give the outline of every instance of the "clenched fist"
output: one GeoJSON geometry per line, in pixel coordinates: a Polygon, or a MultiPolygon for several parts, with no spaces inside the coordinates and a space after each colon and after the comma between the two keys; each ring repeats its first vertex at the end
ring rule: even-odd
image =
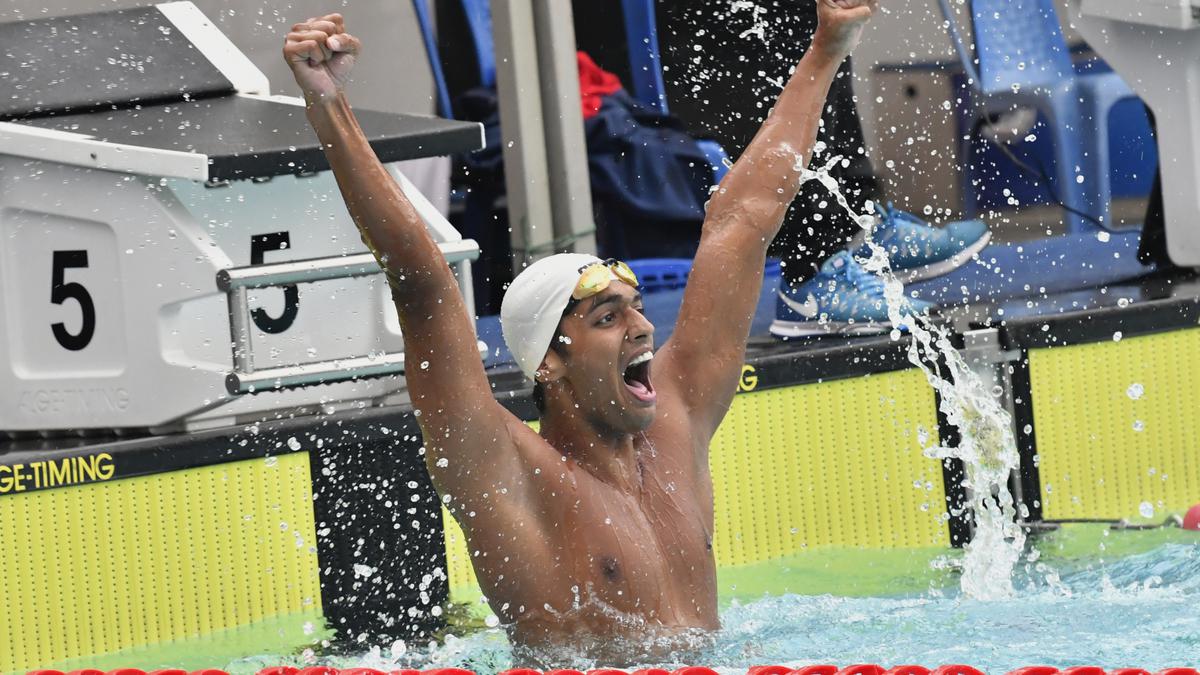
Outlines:
{"type": "Polygon", "coordinates": [[[345,32],[344,21],[340,14],[335,13],[295,24],[286,37],[283,54],[304,94],[305,99],[310,105],[324,98],[331,99],[341,92],[347,82],[361,46],[357,38],[345,32]]]}
{"type": "Polygon", "coordinates": [[[857,46],[866,23],[879,7],[879,0],[815,0],[817,4],[818,28],[813,40],[814,47],[822,49],[832,56],[844,58],[857,46]]]}

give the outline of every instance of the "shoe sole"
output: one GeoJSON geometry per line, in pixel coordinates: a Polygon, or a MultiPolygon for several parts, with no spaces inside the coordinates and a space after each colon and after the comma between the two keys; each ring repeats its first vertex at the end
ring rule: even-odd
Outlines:
{"type": "Polygon", "coordinates": [[[789,338],[809,337],[827,335],[840,335],[853,336],[876,335],[890,332],[891,324],[887,322],[859,323],[805,321],[801,322],[793,321],[784,321],[775,319],[769,328],[770,334],[776,337],[789,338]]]}
{"type": "Polygon", "coordinates": [[[974,243],[953,256],[942,261],[921,267],[907,270],[893,270],[898,279],[904,283],[912,283],[938,277],[959,268],[968,262],[988,245],[993,233],[989,230],[974,243]]]}

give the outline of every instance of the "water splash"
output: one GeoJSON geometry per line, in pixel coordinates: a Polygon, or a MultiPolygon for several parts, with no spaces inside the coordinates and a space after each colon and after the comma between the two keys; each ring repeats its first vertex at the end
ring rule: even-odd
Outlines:
{"type": "MultiPolygon", "coordinates": [[[[871,238],[878,217],[870,213],[861,215],[852,208],[829,170],[844,160],[837,155],[815,170],[798,165],[802,183],[815,180],[827,189],[848,215],[864,230],[871,257],[860,261],[866,270],[880,277],[884,284],[888,316],[894,327],[905,327],[912,336],[907,352],[909,362],[921,369],[941,400],[939,406],[949,423],[959,431],[960,440],[957,447],[934,445],[926,448],[925,455],[940,460],[952,458],[963,461],[969,510],[973,519],[973,538],[965,547],[961,585],[965,596],[976,599],[1000,599],[1014,596],[1012,572],[1024,549],[1025,535],[1016,519],[1016,507],[1007,483],[1010,475],[1018,468],[1019,460],[1010,415],[953,346],[948,331],[923,315],[911,313],[902,282],[892,273],[886,251],[871,238]]],[[[899,328],[893,330],[893,339],[899,339],[899,328]]]]}
{"type": "MultiPolygon", "coordinates": [[[[766,663],[844,663],[852,659],[868,663],[952,663],[966,661],[986,672],[1004,672],[1032,662],[1064,667],[1080,663],[1137,664],[1152,671],[1178,664],[1181,654],[1193,653],[1200,636],[1200,615],[1194,610],[1200,595],[1200,538],[1180,530],[1132,531],[1111,534],[1125,551],[1119,556],[1101,561],[1095,542],[1111,539],[1096,525],[1066,529],[1036,544],[1062,574],[1061,579],[1018,566],[1019,597],[995,601],[971,600],[951,591],[896,597],[783,594],[735,601],[721,612],[722,628],[713,644],[700,654],[677,660],[640,660],[626,669],[704,664],[729,675],[745,673],[748,665],[766,663]],[[1081,557],[1055,557],[1060,544],[1083,553],[1081,557]]],[[[521,665],[501,628],[483,628],[436,642],[388,645],[339,656],[309,652],[304,665],[326,665],[338,668],[365,667],[380,669],[459,667],[490,674],[521,665]]],[[[234,675],[252,675],[261,668],[297,660],[291,656],[267,655],[242,659],[224,668],[234,675]]],[[[553,665],[588,669],[613,665],[569,659],[553,665]]]]}
{"type": "Polygon", "coordinates": [[[734,14],[744,11],[749,11],[752,23],[751,27],[740,33],[739,37],[743,39],[753,36],[766,44],[766,36],[767,22],[765,18],[766,8],[760,6],[754,2],[749,0],[733,0],[730,6],[730,13],[734,14]]]}

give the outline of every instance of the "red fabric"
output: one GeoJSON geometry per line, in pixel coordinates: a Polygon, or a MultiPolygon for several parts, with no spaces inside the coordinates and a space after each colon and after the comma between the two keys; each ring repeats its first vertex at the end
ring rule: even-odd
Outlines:
{"type": "Polygon", "coordinates": [[[599,67],[588,54],[582,51],[577,51],[577,61],[583,117],[587,119],[597,114],[601,106],[603,96],[611,94],[622,88],[617,76],[599,67]]]}

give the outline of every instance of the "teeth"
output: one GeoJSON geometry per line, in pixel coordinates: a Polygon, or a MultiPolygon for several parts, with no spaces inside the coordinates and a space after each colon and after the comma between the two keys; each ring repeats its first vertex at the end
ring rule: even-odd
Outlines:
{"type": "Polygon", "coordinates": [[[653,356],[651,352],[647,352],[632,360],[629,365],[634,366],[647,362],[651,360],[653,356]]]}

